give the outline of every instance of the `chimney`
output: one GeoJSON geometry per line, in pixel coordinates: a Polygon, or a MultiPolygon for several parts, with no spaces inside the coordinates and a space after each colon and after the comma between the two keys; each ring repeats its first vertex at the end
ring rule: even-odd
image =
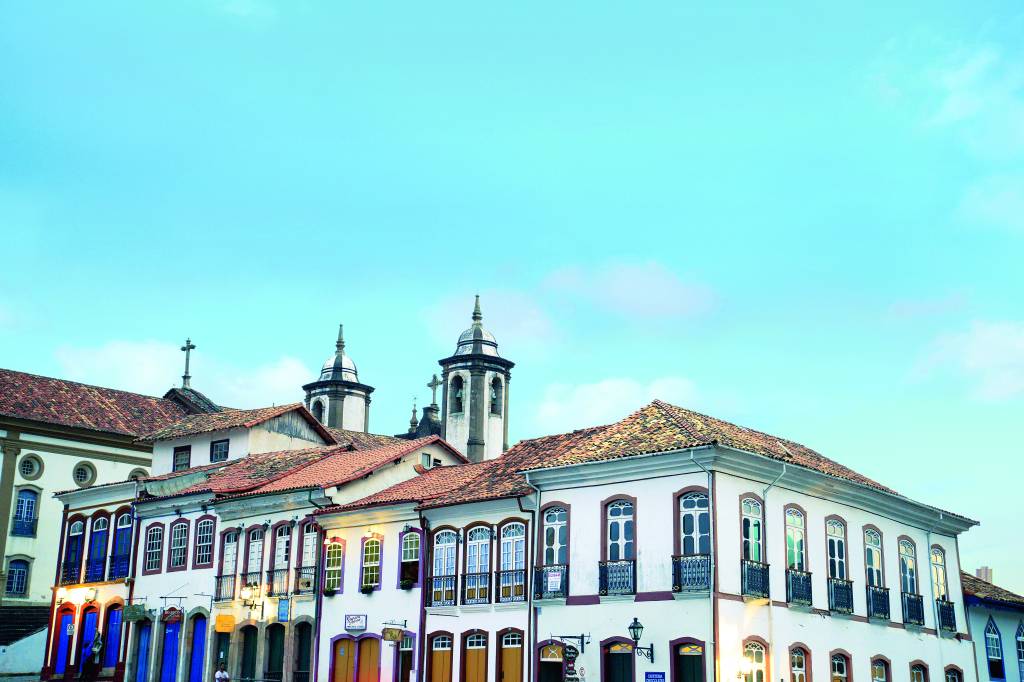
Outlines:
{"type": "Polygon", "coordinates": [[[991,567],[986,566],[982,566],[976,570],[975,576],[987,582],[992,583],[993,579],[993,573],[991,567]]]}

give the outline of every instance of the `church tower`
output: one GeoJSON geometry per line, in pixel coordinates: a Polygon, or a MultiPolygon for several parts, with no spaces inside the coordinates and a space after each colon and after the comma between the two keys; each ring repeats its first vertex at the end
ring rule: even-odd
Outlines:
{"type": "Polygon", "coordinates": [[[442,436],[474,462],[499,457],[508,447],[508,416],[510,371],[514,363],[499,356],[497,343],[493,335],[483,328],[479,297],[477,295],[472,318],[472,325],[460,335],[455,352],[452,356],[441,360],[443,388],[442,401],[442,436]]]}
{"type": "Polygon", "coordinates": [[[352,360],[345,352],[345,343],[343,335],[343,326],[339,324],[339,329],[335,352],[324,362],[319,379],[303,386],[305,393],[305,405],[324,426],[362,432],[368,432],[370,396],[375,388],[359,382],[356,366],[352,360]]]}

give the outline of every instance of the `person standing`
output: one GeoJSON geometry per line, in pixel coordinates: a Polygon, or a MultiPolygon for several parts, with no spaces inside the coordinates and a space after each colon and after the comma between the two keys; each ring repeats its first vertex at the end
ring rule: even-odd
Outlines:
{"type": "Polygon", "coordinates": [[[230,682],[230,676],[226,669],[226,665],[224,662],[220,662],[216,671],[214,677],[215,682],[230,682]]]}

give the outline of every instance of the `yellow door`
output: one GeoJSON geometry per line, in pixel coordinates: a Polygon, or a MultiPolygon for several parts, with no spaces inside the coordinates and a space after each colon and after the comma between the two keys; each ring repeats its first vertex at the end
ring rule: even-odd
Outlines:
{"type": "Polygon", "coordinates": [[[472,635],[468,638],[465,653],[465,659],[464,664],[465,677],[464,682],[487,682],[486,663],[486,639],[481,635],[472,635]]]}
{"type": "Polygon", "coordinates": [[[333,671],[332,682],[352,682],[354,675],[355,653],[354,649],[355,645],[355,641],[348,639],[342,639],[335,642],[333,658],[333,671]]]}
{"type": "Polygon", "coordinates": [[[379,654],[379,642],[374,638],[366,638],[359,641],[358,674],[358,682],[379,682],[379,667],[380,663],[379,654]]]}
{"type": "Polygon", "coordinates": [[[451,639],[445,636],[440,636],[435,638],[432,643],[431,658],[431,667],[430,682],[451,682],[452,654],[452,644],[451,639]]]}
{"type": "Polygon", "coordinates": [[[520,634],[506,635],[503,640],[501,652],[501,678],[500,682],[522,682],[522,642],[520,634]]]}

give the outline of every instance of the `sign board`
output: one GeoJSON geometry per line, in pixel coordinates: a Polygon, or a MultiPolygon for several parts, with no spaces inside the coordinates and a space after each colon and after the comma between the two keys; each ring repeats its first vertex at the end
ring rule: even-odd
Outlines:
{"type": "Polygon", "coordinates": [[[665,682],[666,678],[666,674],[663,672],[645,672],[645,682],[665,682]]]}
{"type": "Polygon", "coordinates": [[[277,618],[278,622],[284,623],[289,621],[290,611],[290,599],[286,598],[281,598],[278,602],[278,611],[277,618]]]}
{"type": "Polygon", "coordinates": [[[234,630],[235,622],[235,617],[232,615],[217,615],[215,622],[215,632],[222,633],[230,633],[234,630]]]}
{"type": "Polygon", "coordinates": [[[566,645],[564,649],[564,659],[567,661],[574,661],[578,658],[579,654],[578,648],[572,645],[566,645]]]}
{"type": "Polygon", "coordinates": [[[129,604],[123,608],[123,619],[127,622],[135,622],[145,619],[147,614],[145,604],[129,604]]]}
{"type": "Polygon", "coordinates": [[[553,571],[546,574],[546,588],[549,593],[559,594],[561,591],[562,574],[557,571],[553,571]]]}
{"type": "Polygon", "coordinates": [[[389,627],[382,630],[382,638],[384,641],[395,642],[400,642],[402,639],[404,634],[402,628],[393,628],[389,627]]]}
{"type": "Polygon", "coordinates": [[[74,632],[74,627],[73,623],[68,623],[66,627],[66,634],[69,636],[73,636],[74,632]]]}
{"type": "Polygon", "coordinates": [[[180,609],[173,607],[169,607],[163,610],[161,617],[161,621],[167,623],[182,622],[182,612],[180,609]]]}
{"type": "Polygon", "coordinates": [[[367,614],[345,614],[344,627],[347,630],[365,630],[367,626],[367,614]]]}

